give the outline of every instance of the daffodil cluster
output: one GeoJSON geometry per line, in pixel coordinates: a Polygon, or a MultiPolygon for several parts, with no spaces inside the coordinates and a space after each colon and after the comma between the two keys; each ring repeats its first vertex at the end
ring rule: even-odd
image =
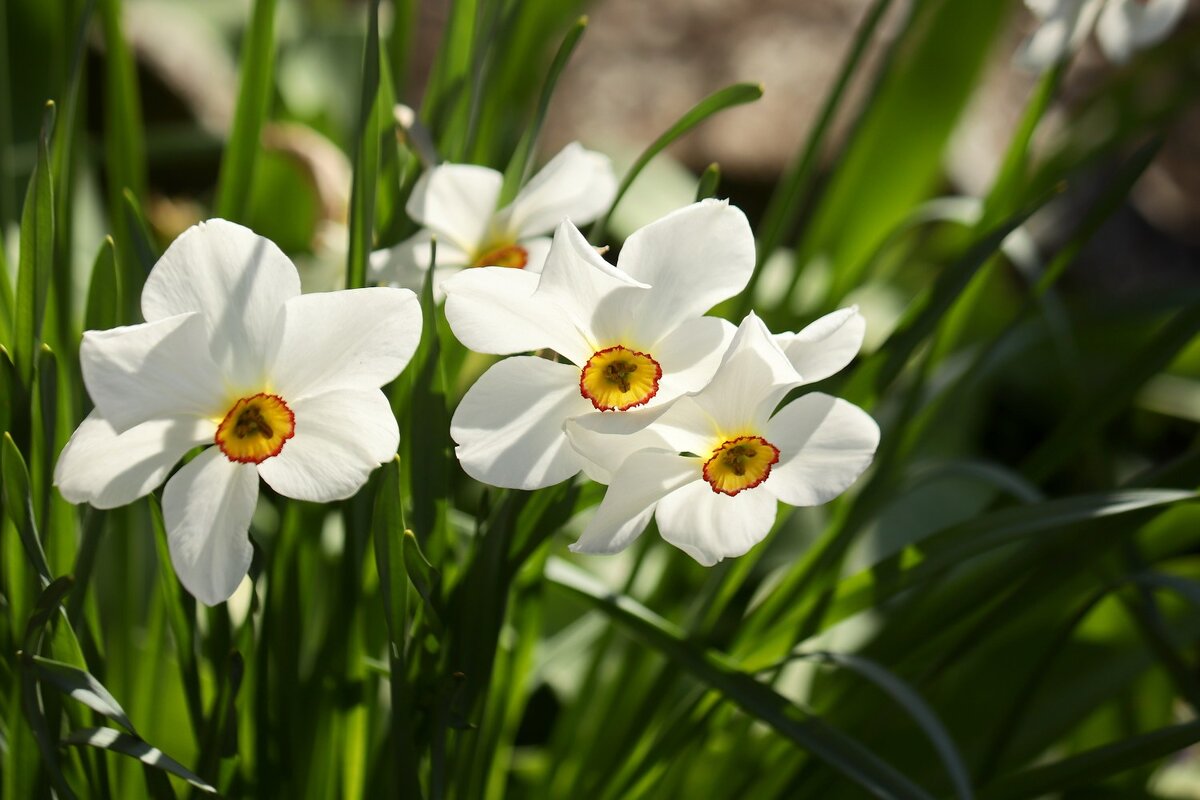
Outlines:
{"type": "Polygon", "coordinates": [[[753,313],[737,327],[706,312],[744,289],[754,268],[754,240],[744,213],[726,202],[707,199],[674,212],[629,236],[614,266],[605,261],[569,220],[559,224],[540,275],[496,267],[464,271],[445,282],[447,320],[456,336],[474,351],[513,356],[493,364],[466,393],[453,416],[451,432],[463,470],[482,482],[501,487],[536,490],[583,473],[610,487],[574,551],[611,554],[629,545],[655,516],[662,536],[705,565],[744,553],[770,531],[779,501],[801,506],[825,503],[848,488],[869,465],[878,442],[878,427],[865,412],[842,400],[812,392],[779,409],[785,395],[800,386],[827,377],[848,364],[861,346],[865,323],[855,308],[834,312],[797,333],[772,334],[753,313]]]}
{"type": "MultiPolygon", "coordinates": [[[[469,476],[495,486],[529,490],[550,486],[582,473],[610,487],[575,550],[611,553],[628,545],[655,515],[662,536],[706,565],[744,552],[769,532],[779,501],[801,506],[826,502],[847,488],[871,462],[879,431],[869,415],[843,401],[814,392],[778,409],[786,393],[842,369],[860,349],[865,323],[855,309],[842,309],[798,332],[772,335],[753,313],[738,327],[706,312],[744,289],[755,267],[754,239],[744,213],[726,202],[706,200],[676,211],[630,235],[612,266],[571,221],[593,219],[612,201],[616,185],[607,159],[573,144],[549,163],[509,205],[495,212],[500,174],[471,165],[445,165],[426,172],[413,191],[409,214],[430,227],[373,259],[381,279],[415,283],[429,269],[428,246],[439,232],[450,240],[435,280],[446,297],[445,316],[458,339],[477,352],[510,356],[489,368],[464,395],[450,423],[458,459],[469,476]]],[[[107,509],[129,503],[166,482],[162,503],[171,557],[183,586],[208,605],[227,599],[247,573],[253,553],[248,533],[261,479],[282,496],[319,503],[348,498],[398,449],[398,425],[382,387],[402,372],[420,340],[421,313],[412,290],[382,287],[302,295],[295,267],[273,243],[234,223],[212,219],[181,234],[150,273],[141,296],[144,323],[85,334],[81,350],[82,375],[95,408],[72,435],[55,468],[55,482],[65,499],[107,509]]]]}

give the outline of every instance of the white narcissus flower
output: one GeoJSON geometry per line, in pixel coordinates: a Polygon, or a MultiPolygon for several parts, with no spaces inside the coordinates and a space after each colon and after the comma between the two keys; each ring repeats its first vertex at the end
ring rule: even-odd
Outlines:
{"type": "Polygon", "coordinates": [[[549,235],[564,217],[583,225],[596,219],[613,201],[618,185],[609,158],[572,142],[543,167],[505,208],[496,209],[504,175],[487,167],[465,164],[443,164],[429,169],[418,179],[406,206],[407,215],[425,228],[396,246],[374,252],[369,258],[372,278],[420,291],[431,262],[431,240],[437,236],[435,290],[450,275],[465,267],[498,266],[540,272],[550,247],[549,235]]]}
{"type": "Polygon", "coordinates": [[[190,449],[212,444],[170,477],[162,500],[172,562],[184,587],[209,606],[227,599],[247,573],[253,552],[247,533],[262,479],[283,496],[322,503],[350,497],[362,487],[371,471],[394,456],[399,438],[397,423],[380,387],[395,378],[410,360],[420,338],[421,315],[414,293],[404,289],[374,288],[302,295],[295,267],[272,242],[225,220],[210,220],[185,231],[167,250],[147,278],[140,302],[145,323],[85,333],[80,355],[84,381],[95,408],[72,435],[56,465],[54,482],[67,501],[113,509],[152,492],[190,449]]]}
{"type": "Polygon", "coordinates": [[[1035,71],[1045,71],[1067,58],[1081,47],[1084,40],[1094,28],[1100,45],[1108,59],[1116,63],[1125,63],[1135,51],[1152,46],[1166,37],[1177,23],[1186,9],[1187,0],[1026,0],[1026,5],[1040,21],[1039,27],[1023,43],[1016,56],[1018,64],[1035,71]]]}
{"type": "Polygon", "coordinates": [[[580,416],[617,418],[639,407],[652,419],[673,399],[702,387],[711,377],[734,330],[727,321],[701,315],[745,287],[754,266],[754,238],[743,212],[723,201],[706,200],[678,210],[635,232],[626,241],[615,268],[604,261],[569,221],[559,226],[542,275],[496,268],[465,271],[446,282],[446,317],[457,338],[474,351],[502,355],[552,349],[564,362],[531,356],[508,358],[493,365],[467,392],[453,415],[451,430],[460,464],[471,477],[498,487],[531,489],[552,485],[593,467],[566,442],[563,421],[580,416]]]}
{"type": "Polygon", "coordinates": [[[585,435],[587,420],[568,421],[567,434],[588,458],[603,464],[614,473],[603,501],[572,550],[587,553],[614,553],[627,547],[655,517],[662,537],[706,566],[744,553],[766,536],[774,523],[778,500],[797,507],[826,503],[847,489],[870,464],[879,440],[879,428],[869,415],[846,401],[813,391],[774,412],[777,405],[789,391],[805,382],[760,320],[752,314],[744,320],[711,382],[700,391],[678,399],[651,426],[628,436],[637,440],[638,448],[628,457],[606,449],[601,438],[585,435]]]}

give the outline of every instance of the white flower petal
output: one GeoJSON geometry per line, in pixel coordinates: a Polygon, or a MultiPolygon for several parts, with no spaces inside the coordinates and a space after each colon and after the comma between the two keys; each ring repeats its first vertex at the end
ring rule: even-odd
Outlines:
{"type": "Polygon", "coordinates": [[[1078,50],[1093,26],[1105,0],[1058,0],[1054,2],[1043,1],[1027,4],[1042,20],[1041,24],[1021,45],[1014,57],[1019,66],[1037,72],[1046,71],[1078,50]]]}
{"type": "Polygon", "coordinates": [[[1166,37],[1176,25],[1187,7],[1187,0],[1148,0],[1144,3],[1133,0],[1111,0],[1104,7],[1097,24],[1097,39],[1108,58],[1118,64],[1128,60],[1134,52],[1152,46],[1166,37]]]}
{"type": "Polygon", "coordinates": [[[205,318],[212,357],[239,392],[256,388],[264,381],[275,317],[285,301],[301,293],[297,269],[273,242],[244,227],[224,220],[214,219],[189,228],[174,241],[147,277],[141,300],[143,314],[149,322],[196,310],[205,318]]]}
{"type": "Polygon", "coordinates": [[[230,462],[216,446],[206,450],[178,471],[168,482],[163,495],[163,511],[172,563],[183,586],[205,605],[215,605],[227,599],[247,573],[253,552],[247,533],[258,495],[258,475],[253,465],[230,462]]]}
{"type": "Polygon", "coordinates": [[[104,417],[120,432],[149,419],[186,414],[204,417],[223,415],[227,396],[227,385],[217,366],[208,355],[207,333],[202,315],[187,313],[151,322],[100,331],[85,331],[80,352],[82,374],[91,399],[104,417]]]}
{"type": "Polygon", "coordinates": [[[527,262],[523,271],[530,273],[540,274],[542,272],[551,247],[552,240],[548,235],[520,240],[518,244],[526,250],[527,256],[527,262]]]}
{"type": "MultiPolygon", "coordinates": [[[[393,247],[374,251],[369,256],[369,273],[371,280],[397,286],[411,290],[419,294],[423,289],[425,280],[433,256],[432,243],[433,233],[428,230],[423,230],[393,247]]],[[[440,299],[441,283],[469,264],[470,255],[452,242],[439,236],[436,250],[437,268],[435,278],[435,295],[440,299]]]]}
{"type": "Polygon", "coordinates": [[[658,393],[651,402],[657,403],[664,402],[686,393],[698,391],[708,384],[718,368],[736,331],[735,326],[723,319],[715,317],[698,317],[685,321],[654,345],[651,354],[661,366],[663,373],[660,379],[658,393]]]}
{"type": "Polygon", "coordinates": [[[567,421],[564,428],[572,445],[585,460],[585,470],[590,478],[606,485],[627,457],[642,449],[664,449],[674,453],[706,454],[716,442],[720,432],[718,427],[707,413],[689,397],[683,397],[662,406],[636,409],[620,413],[592,411],[567,421]]]}
{"type": "Polygon", "coordinates": [[[603,260],[571,222],[565,220],[557,229],[538,284],[537,295],[553,300],[593,346],[593,352],[603,346],[622,343],[627,337],[638,308],[650,287],[631,278],[603,260]]]}
{"type": "Polygon", "coordinates": [[[642,533],[659,502],[672,492],[697,479],[700,474],[701,464],[698,459],[683,457],[668,451],[644,450],[630,456],[615,475],[600,505],[577,542],[569,546],[572,551],[595,554],[608,554],[621,551],[642,533]]]}
{"type": "Polygon", "coordinates": [[[563,424],[566,419],[588,412],[593,406],[579,394],[579,368],[535,357],[517,356],[498,362],[480,377],[459,403],[451,423],[451,436],[458,445],[456,454],[463,468],[471,477],[488,484],[504,488],[533,489],[553,485],[574,475],[581,469],[581,460],[569,444],[563,431],[563,424]]]}
{"type": "Polygon", "coordinates": [[[538,275],[527,271],[500,267],[486,267],[462,271],[444,284],[447,297],[445,312],[448,323],[459,341],[475,352],[505,355],[549,348],[578,364],[583,364],[593,354],[590,344],[556,303],[535,293],[540,279],[538,275]]]}
{"type": "Polygon", "coordinates": [[[769,331],[759,318],[751,312],[741,323],[719,368],[709,384],[694,396],[695,401],[728,433],[760,429],[783,396],[791,389],[801,384],[803,380],[774,341],[769,331]]]}
{"type": "Polygon", "coordinates": [[[784,407],[768,422],[765,437],[780,450],[780,459],[761,488],[768,490],[784,502],[796,506],[811,506],[828,502],[851,486],[870,464],[879,441],[879,428],[871,417],[855,405],[825,394],[815,392],[803,396],[784,407]]]}
{"type": "Polygon", "coordinates": [[[769,533],[776,515],[777,505],[775,496],[759,487],[744,490],[733,496],[716,493],[704,479],[690,483],[662,499],[658,505],[656,516],[660,533],[665,540],[683,550],[704,566],[711,566],[725,558],[743,555],[769,533]]]}
{"type": "Polygon", "coordinates": [[[420,340],[423,315],[415,295],[406,289],[375,287],[304,295],[288,300],[279,320],[277,357],[271,370],[273,388],[290,404],[309,396],[338,388],[375,389],[394,379],[409,362],[420,340]]]}
{"type": "Polygon", "coordinates": [[[735,295],[745,287],[753,271],[755,256],[754,237],[745,215],[726,201],[708,199],[680,209],[638,230],[627,239],[618,258],[618,267],[631,277],[653,287],[644,302],[639,320],[642,335],[656,339],[689,318],[700,316],[718,303],[735,295]]]}
{"type": "Polygon", "coordinates": [[[165,479],[174,465],[194,446],[212,442],[216,426],[212,421],[191,417],[173,417],[148,421],[132,427],[120,434],[96,410],[83,420],[63,449],[55,468],[54,483],[67,501],[75,504],[87,502],[97,508],[108,509],[125,505],[149,493],[165,479]]]}
{"type": "Polygon", "coordinates": [[[578,225],[588,224],[604,212],[616,195],[617,181],[610,159],[602,153],[586,150],[577,141],[568,145],[544,166],[521,190],[511,204],[498,214],[502,224],[522,238],[550,232],[566,217],[578,225]]]}
{"type": "Polygon", "coordinates": [[[851,362],[861,347],[865,332],[865,320],[855,306],[838,310],[816,320],[797,333],[784,333],[775,335],[774,340],[784,352],[805,383],[813,383],[835,374],[851,362]]]}
{"type": "Polygon", "coordinates": [[[503,177],[499,172],[480,166],[465,164],[445,164],[428,169],[416,182],[405,209],[409,216],[440,235],[439,244],[444,239],[466,253],[473,254],[483,245],[495,212],[503,177]]]}
{"type": "Polygon", "coordinates": [[[399,442],[398,426],[386,396],[377,389],[339,389],[297,401],[291,406],[295,416],[295,435],[286,442],[278,455],[265,460],[258,465],[258,473],[276,492],[291,498],[315,502],[329,502],[351,497],[365,484],[371,472],[394,456],[399,442]]]}

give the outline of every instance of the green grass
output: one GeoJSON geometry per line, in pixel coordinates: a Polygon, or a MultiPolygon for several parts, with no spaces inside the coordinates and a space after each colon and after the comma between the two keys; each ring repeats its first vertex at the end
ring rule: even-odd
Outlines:
{"type": "MultiPolygon", "coordinates": [[[[820,388],[863,405],[884,434],[874,465],[851,491],[822,508],[781,510],[772,535],[746,555],[705,570],[650,531],[621,556],[587,558],[567,552],[603,489],[583,479],[531,493],[481,487],[457,467],[447,425],[462,392],[488,363],[456,342],[426,285],[421,349],[388,391],[402,431],[400,451],[354,498],[324,508],[264,492],[252,525],[254,591],[208,610],[184,591],[170,566],[159,494],[112,512],[68,505],[50,486],[56,456],[90,406],[77,361],[81,331],[140,322],[140,287],[174,230],[164,196],[200,216],[300,220],[290,255],[364,286],[368,254],[417,230],[402,208],[426,162],[469,160],[505,171],[502,205],[551,154],[537,148],[544,120],[588,24],[579,3],[452,2],[425,86],[416,86],[419,4],[251,4],[223,22],[238,71],[231,131],[222,151],[158,146],[200,135],[195,123],[164,123],[157,88],[124,32],[135,0],[0,3],[0,221],[7,223],[0,269],[0,798],[248,797],[599,798],[922,798],[1165,797],[1163,775],[1195,761],[1200,590],[1200,440],[1187,401],[1200,387],[1200,292],[1195,283],[1112,301],[1087,291],[1088,248],[1127,200],[1200,86],[1193,28],[1102,77],[1074,103],[1061,137],[1038,138],[1071,73],[1055,69],[1033,88],[990,191],[966,204],[946,200],[946,144],[1021,6],[1005,1],[923,0],[902,18],[887,0],[869,10],[811,129],[796,131],[795,159],[761,195],[755,283],[720,312],[757,310],[775,331],[794,330],[857,296],[890,297],[895,320],[862,302],[870,327],[891,332],[820,388]],[[316,134],[352,171],[340,207],[314,189],[308,168],[264,144],[263,129],[279,122],[316,134]],[[1083,184],[1097,189],[1032,262],[1014,245],[1034,219],[1054,220],[1083,184]],[[895,36],[878,61],[863,58],[891,18],[895,36]],[[397,131],[393,103],[419,108],[414,130],[397,131]],[[852,81],[868,87],[861,107],[845,107],[852,81]],[[831,136],[839,116],[853,122],[841,142],[831,136]],[[783,258],[783,280],[769,279],[765,265],[783,258]],[[318,241],[314,216],[338,234],[318,241]]],[[[608,222],[617,203],[633,204],[662,150],[727,107],[752,102],[771,87],[741,82],[710,94],[640,152],[591,241],[620,245],[608,222]]],[[[714,163],[696,180],[695,197],[722,196],[735,177],[714,163]]]]}

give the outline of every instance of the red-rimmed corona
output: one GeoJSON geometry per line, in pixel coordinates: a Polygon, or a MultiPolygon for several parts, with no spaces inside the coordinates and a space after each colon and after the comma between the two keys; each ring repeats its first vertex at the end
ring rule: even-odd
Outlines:
{"type": "Polygon", "coordinates": [[[259,464],[267,459],[278,455],[295,432],[295,415],[284,400],[276,394],[259,393],[236,401],[217,428],[214,441],[231,462],[259,464]]]}
{"type": "Polygon", "coordinates": [[[598,411],[623,411],[646,404],[657,394],[663,372],[660,364],[649,354],[617,345],[596,351],[581,370],[579,383],[581,396],[590,401],[598,411]]]}
{"type": "Polygon", "coordinates": [[[780,450],[761,436],[749,435],[726,440],[715,449],[702,468],[702,475],[715,493],[731,496],[760,485],[770,476],[772,466],[779,462],[780,450]]]}

